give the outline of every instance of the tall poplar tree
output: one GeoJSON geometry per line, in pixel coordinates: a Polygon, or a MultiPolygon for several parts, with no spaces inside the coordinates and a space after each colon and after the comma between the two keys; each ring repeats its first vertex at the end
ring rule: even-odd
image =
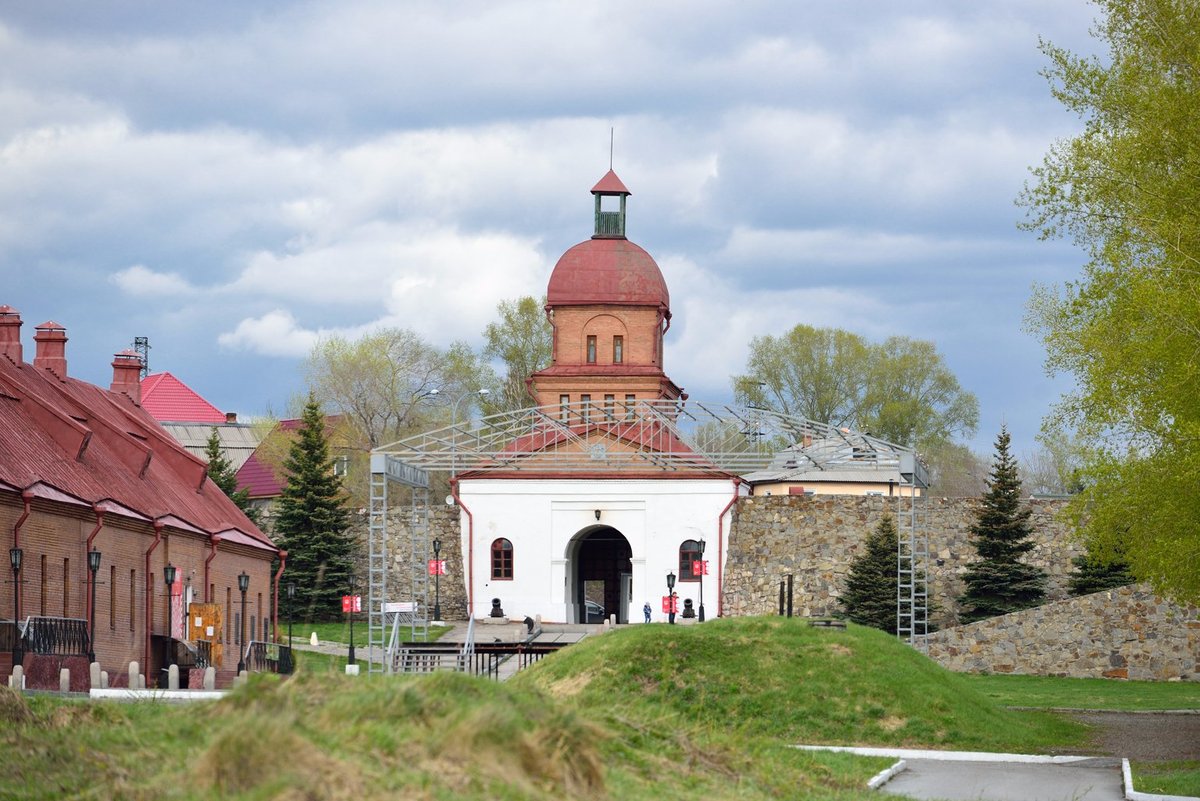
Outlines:
{"type": "Polygon", "coordinates": [[[1200,348],[1200,179],[1200,4],[1192,0],[1095,0],[1103,16],[1094,27],[1099,55],[1078,55],[1047,42],[1042,45],[1053,96],[1082,122],[1080,134],[1053,144],[1020,200],[1030,212],[1025,226],[1045,238],[1067,236],[1080,247],[1085,260],[1078,278],[1060,287],[1041,287],[1031,302],[1029,324],[1044,338],[1050,371],[1071,374],[1075,388],[1046,423],[1049,430],[1077,434],[1083,448],[1079,493],[1070,505],[1091,546],[1109,553],[1123,551],[1136,575],[1183,602],[1200,603],[1200,494],[1195,491],[1200,468],[1200,378],[1195,355],[1200,348]]]}
{"type": "Polygon", "coordinates": [[[1010,435],[1003,426],[997,439],[993,467],[974,523],[971,527],[971,542],[980,558],[968,566],[964,579],[967,588],[961,599],[960,621],[967,623],[1039,605],[1043,600],[1046,577],[1041,569],[1022,563],[1019,559],[1033,548],[1030,508],[1021,506],[1021,483],[1016,461],[1009,451],[1010,435]]]}
{"type": "Polygon", "coordinates": [[[222,451],[218,430],[214,427],[206,443],[205,454],[208,461],[207,474],[214,482],[246,515],[255,525],[261,526],[259,511],[252,507],[249,497],[249,489],[238,490],[236,472],[222,451]]]}
{"type": "Polygon", "coordinates": [[[284,466],[288,476],[275,521],[275,530],[279,547],[288,552],[286,574],[296,586],[296,607],[306,610],[306,618],[313,620],[337,620],[341,614],[340,597],[348,592],[354,546],[348,535],[349,516],[344,504],[346,497],[339,477],[335,475],[325,430],[325,417],[314,395],[310,393],[302,416],[297,438],[292,443],[284,466]]]}
{"type": "Polygon", "coordinates": [[[892,515],[885,515],[876,527],[867,537],[864,551],[852,561],[843,594],[840,601],[850,621],[895,634],[897,626],[898,567],[897,563],[898,531],[892,515]]]}

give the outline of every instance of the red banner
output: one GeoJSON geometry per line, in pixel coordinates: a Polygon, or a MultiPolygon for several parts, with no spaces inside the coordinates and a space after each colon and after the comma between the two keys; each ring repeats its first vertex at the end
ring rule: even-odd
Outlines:
{"type": "Polygon", "coordinates": [[[342,609],[343,613],[361,612],[361,596],[357,595],[344,595],[342,598],[342,609]]]}
{"type": "Polygon", "coordinates": [[[694,560],[692,563],[692,573],[694,576],[707,575],[709,573],[707,560],[694,560]]]}
{"type": "Polygon", "coordinates": [[[678,613],[678,598],[670,596],[662,596],[662,612],[665,614],[678,613]]]}
{"type": "Polygon", "coordinates": [[[432,559],[428,561],[428,575],[432,576],[439,575],[446,575],[447,571],[446,568],[447,560],[436,560],[432,559]]]}

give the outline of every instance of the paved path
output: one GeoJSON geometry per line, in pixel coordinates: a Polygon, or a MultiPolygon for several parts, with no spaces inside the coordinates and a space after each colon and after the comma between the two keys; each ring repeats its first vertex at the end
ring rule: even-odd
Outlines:
{"type": "Polygon", "coordinates": [[[1124,801],[1120,761],[1112,758],[1098,758],[1084,762],[1065,764],[1021,764],[1006,762],[955,762],[926,759],[907,759],[907,769],[897,775],[880,789],[885,793],[919,799],[941,799],[951,801],[1124,801]]]}

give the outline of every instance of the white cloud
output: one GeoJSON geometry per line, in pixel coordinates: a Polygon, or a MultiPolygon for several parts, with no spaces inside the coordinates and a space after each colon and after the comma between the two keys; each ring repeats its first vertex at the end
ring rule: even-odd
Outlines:
{"type": "Polygon", "coordinates": [[[217,339],[219,345],[225,348],[250,351],[267,356],[304,357],[310,352],[322,335],[319,331],[307,330],[299,326],[291,313],[282,309],[276,309],[259,317],[242,319],[233,331],[220,334],[217,339]]]}
{"type": "Polygon", "coordinates": [[[125,293],[137,297],[155,297],[193,294],[197,289],[182,276],[173,272],[167,273],[155,271],[142,265],[134,265],[112,275],[109,279],[125,293]]]}

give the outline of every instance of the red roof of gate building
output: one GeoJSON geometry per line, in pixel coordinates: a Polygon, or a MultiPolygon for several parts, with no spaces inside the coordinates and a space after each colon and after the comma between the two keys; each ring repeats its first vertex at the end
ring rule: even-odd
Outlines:
{"type": "Polygon", "coordinates": [[[0,489],[100,509],[135,519],[162,520],[170,525],[210,534],[219,533],[235,541],[273,551],[275,546],[207,476],[207,465],[176,442],[141,405],[137,355],[126,351],[115,356],[112,389],[105,389],[68,376],[65,350],[66,332],[60,325],[47,323],[37,328],[37,355],[32,363],[23,362],[19,315],[9,307],[0,307],[0,489]]]}
{"type": "Polygon", "coordinates": [[[142,407],[157,420],[163,422],[181,422],[221,424],[227,421],[226,415],[169,372],[147,375],[142,381],[141,390],[142,407]]]}

